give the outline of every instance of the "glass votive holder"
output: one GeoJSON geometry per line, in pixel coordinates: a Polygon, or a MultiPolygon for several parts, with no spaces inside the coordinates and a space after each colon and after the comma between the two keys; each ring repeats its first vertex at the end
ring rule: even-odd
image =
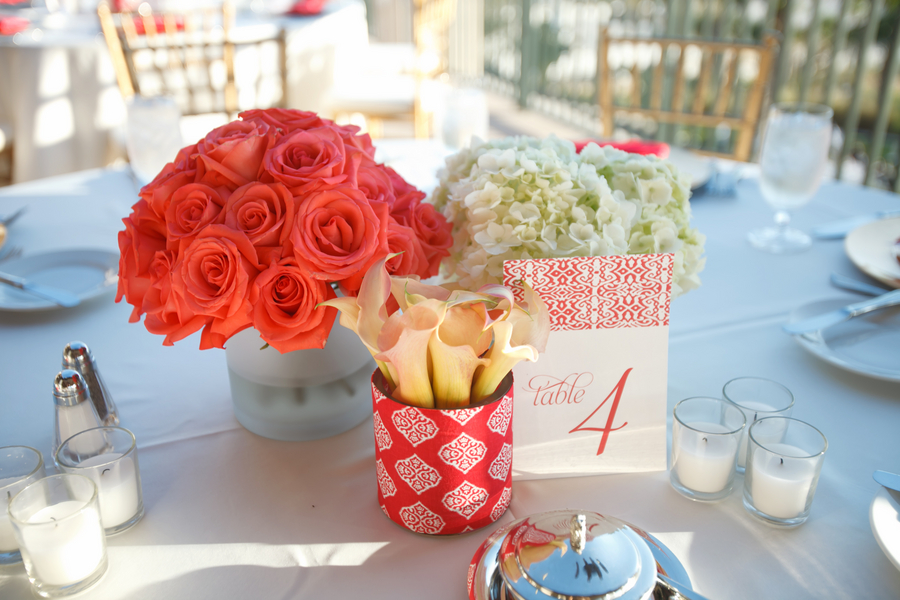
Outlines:
{"type": "Polygon", "coordinates": [[[41,453],[36,449],[25,446],[0,447],[0,565],[9,565],[21,562],[21,557],[13,529],[9,519],[7,508],[13,497],[30,484],[43,477],[45,472],[43,459],[41,453]]]}
{"type": "Polygon", "coordinates": [[[46,598],[66,597],[84,591],[99,581],[107,570],[106,540],[100,518],[97,488],[93,481],[81,475],[59,474],[38,480],[28,486],[12,499],[9,505],[9,514],[28,577],[36,594],[46,598]]]}
{"type": "Polygon", "coordinates": [[[770,524],[787,527],[800,525],[807,520],[827,448],[827,439],[818,429],[798,419],[779,417],[768,417],[758,421],[749,428],[749,443],[744,484],[743,501],[745,508],[752,514],[770,524]]]}
{"type": "Polygon", "coordinates": [[[91,429],[78,433],[61,444],[56,456],[56,462],[64,472],[83,475],[92,480],[99,490],[99,503],[103,525],[108,536],[120,533],[135,525],[143,516],[144,511],[136,442],[133,433],[124,428],[107,426],[91,429]],[[80,443],[87,436],[95,440],[99,433],[107,442],[101,445],[80,443]]]}
{"type": "Polygon", "coordinates": [[[745,428],[745,418],[742,412],[732,404],[721,399],[701,397],[684,399],[674,407],[672,439],[672,466],[670,472],[670,482],[674,489],[689,499],[701,501],[717,501],[729,495],[733,487],[736,459],[742,433],[745,428]]]}
{"type": "Polygon", "coordinates": [[[790,417],[794,402],[793,394],[784,385],[764,378],[752,377],[740,377],[727,382],[723,388],[723,397],[738,406],[745,415],[747,426],[742,434],[737,463],[737,472],[744,473],[747,453],[749,427],[756,421],[763,418],[776,416],[783,417],[790,417]]]}

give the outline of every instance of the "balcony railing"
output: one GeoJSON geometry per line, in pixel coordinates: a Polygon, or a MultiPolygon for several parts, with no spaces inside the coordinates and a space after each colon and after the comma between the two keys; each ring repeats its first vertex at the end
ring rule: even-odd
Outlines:
{"type": "MultiPolygon", "coordinates": [[[[597,56],[600,26],[608,26],[611,35],[699,38],[748,41],[761,40],[765,30],[780,32],[780,50],[770,82],[768,101],[808,101],[828,104],[834,109],[836,126],[832,152],[837,176],[900,191],[900,107],[893,103],[900,65],[900,2],[890,0],[741,0],[484,0],[484,73],[495,88],[516,96],[522,106],[538,109],[590,131],[601,132],[597,101],[597,56]]],[[[660,127],[657,137],[682,145],[717,143],[676,127],[660,127]]]]}

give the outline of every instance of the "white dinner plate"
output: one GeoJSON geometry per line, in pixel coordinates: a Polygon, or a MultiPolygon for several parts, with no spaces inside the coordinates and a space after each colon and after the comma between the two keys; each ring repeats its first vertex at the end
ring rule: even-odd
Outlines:
{"type": "MultiPolygon", "coordinates": [[[[881,487],[870,505],[869,517],[870,523],[874,536],[884,553],[895,566],[900,570],[900,503],[889,490],[881,487]]],[[[900,497],[900,493],[895,495],[900,497]]]]}
{"type": "Polygon", "coordinates": [[[688,173],[692,178],[691,189],[695,190],[709,182],[714,173],[714,171],[712,159],[697,154],[685,149],[672,146],[667,160],[675,165],[679,172],[688,173]]]}
{"type": "MultiPolygon", "coordinates": [[[[900,382],[900,352],[896,352],[900,344],[900,306],[874,311],[814,333],[792,336],[800,345],[815,356],[829,363],[852,372],[882,380],[900,382]]],[[[789,323],[838,309],[852,302],[845,299],[835,299],[814,302],[802,306],[791,313],[789,323]]]]}
{"type": "Polygon", "coordinates": [[[900,263],[897,259],[897,253],[896,243],[900,236],[900,216],[867,223],[853,230],[845,238],[845,252],[852,262],[861,270],[872,277],[886,284],[896,288],[900,288],[900,263]]]}
{"type": "MultiPolygon", "coordinates": [[[[83,301],[93,298],[115,289],[118,280],[117,273],[119,257],[117,253],[104,250],[79,250],[57,251],[11,259],[0,264],[0,271],[24,278],[31,282],[61,289],[75,294],[83,301]]],[[[28,312],[61,309],[59,305],[11,286],[0,284],[0,311],[28,312]]]]}

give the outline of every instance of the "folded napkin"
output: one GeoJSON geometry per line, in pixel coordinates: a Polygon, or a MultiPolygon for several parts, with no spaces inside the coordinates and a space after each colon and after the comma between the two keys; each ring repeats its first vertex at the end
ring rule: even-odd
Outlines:
{"type": "Polygon", "coordinates": [[[634,140],[616,141],[588,140],[582,140],[574,141],[577,153],[579,152],[588,144],[592,142],[596,143],[601,146],[611,146],[626,152],[644,155],[652,154],[664,159],[668,157],[669,153],[669,148],[668,144],[662,142],[633,139],[634,140]]]}
{"type": "Polygon", "coordinates": [[[298,0],[287,13],[291,15],[311,16],[320,14],[328,0],[298,0]]]}
{"type": "Polygon", "coordinates": [[[0,35],[13,35],[26,29],[29,27],[30,23],[29,19],[11,16],[0,17],[0,35]]]}

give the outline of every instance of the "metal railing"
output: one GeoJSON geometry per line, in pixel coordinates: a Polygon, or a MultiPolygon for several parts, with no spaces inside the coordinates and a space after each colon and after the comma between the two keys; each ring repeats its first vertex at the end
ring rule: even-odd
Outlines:
{"type": "MultiPolygon", "coordinates": [[[[765,30],[779,31],[782,43],[768,93],[770,101],[807,101],[829,104],[835,110],[834,156],[837,176],[900,192],[900,107],[893,102],[900,68],[900,2],[896,0],[484,0],[484,60],[486,77],[494,88],[516,96],[520,104],[546,113],[595,133],[601,131],[597,100],[597,56],[600,26],[607,26],[612,35],[697,38],[760,41],[765,30]]],[[[680,143],[686,135],[672,128],[660,128],[660,138],[680,143]]]]}

